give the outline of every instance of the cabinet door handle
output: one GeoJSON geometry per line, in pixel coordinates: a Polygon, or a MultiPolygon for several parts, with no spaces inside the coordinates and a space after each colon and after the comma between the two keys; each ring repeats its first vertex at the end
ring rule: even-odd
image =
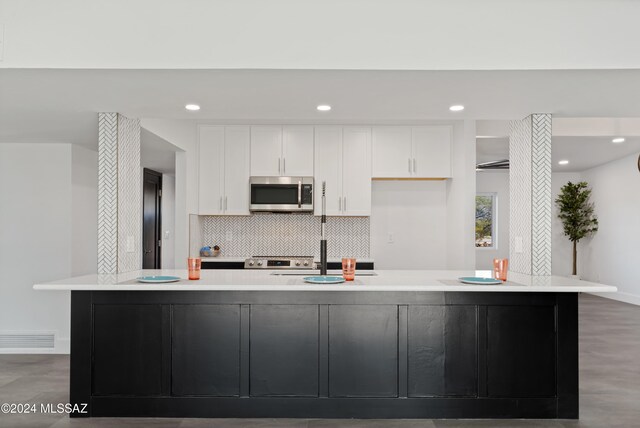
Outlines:
{"type": "Polygon", "coordinates": [[[302,181],[299,180],[298,183],[298,208],[301,208],[302,202],[302,181]]]}
{"type": "Polygon", "coordinates": [[[283,168],[282,174],[285,175],[286,173],[286,158],[283,158],[282,163],[283,167],[282,170],[283,168]]]}
{"type": "Polygon", "coordinates": [[[342,199],[340,196],[338,199],[339,205],[338,203],[339,207],[339,211],[342,211],[342,199]]]}
{"type": "Polygon", "coordinates": [[[224,209],[226,213],[227,207],[227,196],[225,196],[224,201],[224,209]]]}
{"type": "Polygon", "coordinates": [[[408,170],[410,174],[412,172],[411,165],[411,158],[408,158],[408,170]]]}
{"type": "Polygon", "coordinates": [[[281,158],[278,158],[278,174],[281,174],[281,158]]]}
{"type": "Polygon", "coordinates": [[[222,197],[222,195],[219,199],[219,208],[221,212],[223,208],[222,197]]]}
{"type": "Polygon", "coordinates": [[[417,173],[417,163],[415,157],[413,160],[413,169],[414,173],[417,173]]]}
{"type": "Polygon", "coordinates": [[[343,206],[343,212],[346,212],[347,210],[347,197],[345,196],[342,198],[344,199],[343,206]]]}

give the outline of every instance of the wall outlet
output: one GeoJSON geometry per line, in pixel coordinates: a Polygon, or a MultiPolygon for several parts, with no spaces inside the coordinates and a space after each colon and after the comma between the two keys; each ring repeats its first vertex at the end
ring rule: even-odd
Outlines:
{"type": "Polygon", "coordinates": [[[523,238],[521,237],[516,236],[514,242],[514,252],[519,254],[523,253],[523,238]]]}
{"type": "Polygon", "coordinates": [[[127,236],[126,243],[126,252],[131,253],[135,251],[135,241],[133,236],[127,236]]]}
{"type": "Polygon", "coordinates": [[[226,241],[232,241],[233,239],[233,232],[231,231],[226,231],[226,233],[225,237],[226,241]]]}
{"type": "Polygon", "coordinates": [[[393,233],[388,233],[388,236],[387,243],[394,243],[394,237],[393,233]]]}
{"type": "Polygon", "coordinates": [[[166,240],[169,240],[170,238],[170,230],[166,230],[164,233],[164,238],[162,239],[166,240]]]}

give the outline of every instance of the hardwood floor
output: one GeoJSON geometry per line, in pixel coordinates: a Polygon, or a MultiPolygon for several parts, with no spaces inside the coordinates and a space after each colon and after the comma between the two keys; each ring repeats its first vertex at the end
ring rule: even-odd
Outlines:
{"type": "MultiPolygon", "coordinates": [[[[8,415],[0,414],[0,427],[49,427],[53,428],[76,427],[157,427],[163,428],[238,427],[304,427],[313,428],[336,427],[384,427],[429,428],[452,427],[633,427],[640,426],[640,307],[588,295],[581,295],[580,303],[580,420],[354,420],[282,419],[147,419],[137,418],[117,419],[113,418],[71,419],[64,415],[50,414],[8,415]]],[[[68,375],[69,357],[64,355],[0,355],[0,403],[48,403],[66,403],[68,399],[68,375]]]]}

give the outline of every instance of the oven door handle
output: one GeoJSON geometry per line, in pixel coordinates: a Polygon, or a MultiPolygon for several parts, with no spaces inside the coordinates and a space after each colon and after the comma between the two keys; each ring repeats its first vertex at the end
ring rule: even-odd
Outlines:
{"type": "Polygon", "coordinates": [[[302,204],[302,182],[300,179],[298,182],[298,208],[301,208],[302,204]]]}

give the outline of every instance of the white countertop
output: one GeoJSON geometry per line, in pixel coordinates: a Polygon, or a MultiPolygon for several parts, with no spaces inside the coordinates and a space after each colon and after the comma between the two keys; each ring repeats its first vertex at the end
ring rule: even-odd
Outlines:
{"type": "MultiPolygon", "coordinates": [[[[544,277],[533,277],[525,275],[510,273],[508,282],[501,285],[468,285],[457,282],[457,278],[464,276],[490,276],[490,271],[418,270],[376,270],[377,276],[357,276],[354,281],[331,285],[317,285],[305,283],[302,279],[304,275],[297,276],[283,275],[271,275],[272,270],[201,270],[201,280],[189,281],[186,270],[142,270],[112,275],[87,275],[34,285],[35,290],[90,290],[113,291],[143,291],[160,290],[201,291],[206,290],[219,291],[393,291],[508,292],[617,292],[616,287],[558,276],[544,277]],[[136,281],[137,277],[150,275],[171,275],[184,278],[178,282],[162,284],[143,284],[136,281]]],[[[319,271],[313,271],[312,275],[317,275],[319,271]]]]}

